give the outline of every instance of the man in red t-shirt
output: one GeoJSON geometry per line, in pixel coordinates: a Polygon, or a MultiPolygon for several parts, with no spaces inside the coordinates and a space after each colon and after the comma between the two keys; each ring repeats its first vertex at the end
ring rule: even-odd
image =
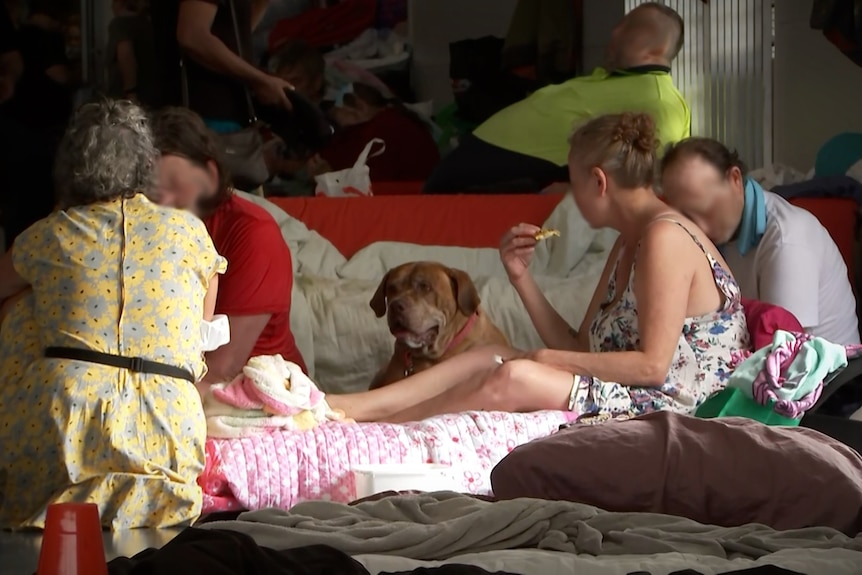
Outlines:
{"type": "Polygon", "coordinates": [[[229,380],[239,374],[251,356],[281,354],[284,358],[306,368],[290,328],[290,317],[293,274],[291,254],[275,220],[265,209],[234,194],[217,159],[220,154],[218,143],[197,115],[187,109],[169,108],[156,113],[151,122],[156,145],[162,155],[160,162],[160,200],[162,204],[195,211],[202,216],[218,253],[228,260],[227,272],[220,278],[215,313],[228,315],[232,337],[228,344],[205,355],[209,371],[204,381],[212,383],[229,380]]]}
{"type": "Polygon", "coordinates": [[[215,313],[227,315],[230,323],[231,343],[207,354],[207,364],[211,374],[205,379],[217,381],[238,373],[251,356],[281,354],[284,358],[299,364],[305,372],[305,366],[290,328],[291,295],[293,282],[291,254],[273,217],[262,208],[247,200],[232,195],[204,220],[216,249],[228,262],[227,273],[220,278],[215,313]]]}

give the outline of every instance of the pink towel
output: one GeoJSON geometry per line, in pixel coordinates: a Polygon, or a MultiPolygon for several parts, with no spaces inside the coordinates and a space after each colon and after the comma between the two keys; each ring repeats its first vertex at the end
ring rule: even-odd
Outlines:
{"type": "Polygon", "coordinates": [[[259,410],[263,409],[264,405],[260,400],[252,381],[244,375],[239,375],[230,384],[222,388],[213,388],[212,391],[214,397],[219,401],[229,406],[245,410],[259,410]]]}

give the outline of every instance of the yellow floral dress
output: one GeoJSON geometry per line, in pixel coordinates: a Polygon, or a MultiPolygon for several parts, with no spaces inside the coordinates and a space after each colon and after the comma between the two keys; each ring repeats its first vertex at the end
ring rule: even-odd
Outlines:
{"type": "Polygon", "coordinates": [[[199,377],[205,372],[200,333],[204,299],[211,276],[224,271],[225,261],[216,252],[203,223],[191,214],[154,205],[141,196],[59,211],[32,226],[16,239],[13,249],[14,268],[32,287],[32,294],[16,303],[0,329],[0,475],[7,477],[0,487],[0,527],[43,527],[47,505],[59,502],[93,502],[99,505],[103,525],[114,528],[186,526],[200,514],[202,495],[196,481],[205,466],[205,418],[197,390],[190,382],[165,376],[137,373],[92,363],[42,357],[46,347],[69,347],[150,360],[186,369],[199,377]]]}

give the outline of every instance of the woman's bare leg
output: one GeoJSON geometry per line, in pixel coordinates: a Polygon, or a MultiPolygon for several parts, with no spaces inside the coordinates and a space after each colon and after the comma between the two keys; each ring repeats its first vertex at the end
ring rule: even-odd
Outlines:
{"type": "Polygon", "coordinates": [[[548,410],[566,410],[574,381],[574,375],[530,360],[515,360],[492,368],[483,375],[450,388],[437,396],[396,414],[386,420],[394,422],[416,421],[444,413],[456,413],[466,411],[492,411],[525,412],[548,410]]]}
{"type": "Polygon", "coordinates": [[[358,421],[391,421],[395,415],[439,396],[450,389],[481,376],[496,366],[494,355],[510,357],[515,351],[503,346],[489,346],[468,351],[426,370],[382,388],[359,393],[339,395],[327,395],[327,401],[332,409],[341,409],[348,417],[358,421]]]}

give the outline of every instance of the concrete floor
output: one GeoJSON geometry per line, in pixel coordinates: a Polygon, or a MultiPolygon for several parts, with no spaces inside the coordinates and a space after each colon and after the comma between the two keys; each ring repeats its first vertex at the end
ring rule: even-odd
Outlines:
{"type": "MultiPolygon", "coordinates": [[[[0,573],[7,575],[32,575],[36,571],[41,543],[41,533],[33,532],[23,532],[13,533],[0,531],[0,573]]],[[[130,557],[145,549],[162,547],[178,534],[180,530],[165,530],[141,529],[111,533],[107,532],[103,533],[104,546],[107,560],[119,557],[130,557]]]]}

